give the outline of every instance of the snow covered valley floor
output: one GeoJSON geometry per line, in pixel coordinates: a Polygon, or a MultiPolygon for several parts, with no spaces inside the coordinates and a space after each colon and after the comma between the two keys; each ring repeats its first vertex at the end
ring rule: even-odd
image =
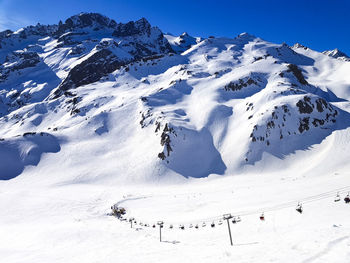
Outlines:
{"type": "Polygon", "coordinates": [[[191,179],[181,184],[135,185],[114,186],[90,184],[30,186],[24,182],[9,181],[0,185],[0,253],[2,262],[195,262],[348,262],[350,255],[350,205],[343,202],[346,190],[350,188],[349,174],[339,173],[306,177],[307,176],[267,174],[262,176],[257,174],[223,177],[210,177],[206,179],[191,179]],[[230,246],[226,221],[219,225],[217,220],[215,228],[210,227],[211,220],[207,220],[206,227],[202,227],[203,220],[229,213],[257,210],[289,202],[297,204],[298,200],[335,190],[341,188],[341,202],[334,202],[334,196],[330,195],[315,201],[303,204],[305,211],[301,214],[295,211],[295,207],[288,207],[265,213],[265,221],[259,221],[259,213],[241,217],[242,221],[231,226],[234,246],[230,246]],[[121,205],[127,209],[126,217],[134,217],[137,222],[131,230],[130,224],[108,215],[111,205],[121,200],[121,205]],[[174,228],[170,230],[166,224],[163,229],[163,242],[159,243],[159,228],[139,226],[140,222],[154,224],[159,220],[174,223],[174,228]],[[190,223],[199,224],[199,229],[188,228],[190,223]],[[185,226],[185,231],[177,228],[182,222],[185,226]]]}

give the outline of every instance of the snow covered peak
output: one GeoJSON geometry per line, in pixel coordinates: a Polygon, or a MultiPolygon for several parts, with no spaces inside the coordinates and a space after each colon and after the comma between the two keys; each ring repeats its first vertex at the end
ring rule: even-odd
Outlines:
{"type": "Polygon", "coordinates": [[[190,36],[186,31],[179,36],[176,37],[170,34],[165,35],[171,46],[175,52],[179,53],[183,52],[188,49],[192,46],[196,44],[197,44],[198,40],[197,38],[190,36]]]}
{"type": "Polygon", "coordinates": [[[113,28],[116,26],[116,22],[113,20],[109,18],[98,13],[80,13],[80,14],[72,16],[66,20],[64,24],[60,25],[68,29],[76,28],[93,27],[106,27],[113,28]]]}
{"type": "Polygon", "coordinates": [[[149,22],[144,18],[142,18],[136,21],[131,21],[125,24],[121,23],[119,23],[116,27],[114,33],[113,31],[113,36],[118,37],[123,37],[144,34],[144,33],[149,35],[151,31],[151,26],[149,22]]]}
{"type": "Polygon", "coordinates": [[[306,50],[309,48],[299,43],[295,43],[292,47],[293,49],[302,48],[302,49],[306,50]]]}
{"type": "Polygon", "coordinates": [[[142,18],[136,21],[135,22],[135,28],[136,28],[140,31],[148,31],[151,27],[151,26],[147,19],[146,18],[142,18]]]}
{"type": "Polygon", "coordinates": [[[253,40],[257,38],[257,37],[246,32],[244,32],[240,34],[237,36],[237,38],[245,40],[253,40]]]}
{"type": "Polygon", "coordinates": [[[336,48],[337,49],[325,51],[321,52],[326,55],[334,58],[338,58],[344,60],[348,60],[346,61],[350,60],[350,57],[343,52],[336,48]]]}
{"type": "MultiPolygon", "coordinates": [[[[347,62],[338,61],[314,51],[301,49],[301,45],[296,45],[293,50],[286,44],[276,44],[268,42],[244,32],[234,39],[210,37],[200,41],[186,32],[178,36],[165,35],[144,18],[126,23],[117,23],[107,17],[93,13],[83,13],[67,19],[65,23],[49,26],[39,25],[25,28],[13,33],[8,31],[0,33],[0,139],[0,149],[9,147],[7,141],[13,146],[8,152],[16,152],[26,141],[15,136],[36,131],[39,135],[25,138],[38,140],[34,147],[43,147],[40,132],[44,131],[60,138],[60,149],[77,162],[77,170],[81,169],[82,177],[94,176],[85,171],[80,160],[84,151],[84,163],[93,163],[98,167],[101,161],[109,165],[110,170],[97,171],[102,175],[120,174],[129,178],[133,177],[152,178],[157,173],[173,174],[189,177],[200,177],[212,174],[233,174],[261,162],[266,154],[279,158],[291,155],[297,151],[319,143],[332,133],[350,127],[349,113],[341,110],[339,102],[348,100],[349,66],[347,62]],[[107,154],[95,159],[97,149],[103,149],[107,154]],[[136,169],[125,170],[129,164],[136,169]]],[[[16,157],[25,166],[30,155],[20,154],[16,157]]],[[[51,155],[62,156],[60,151],[51,155]]],[[[51,151],[38,151],[44,154],[51,151]]]]}

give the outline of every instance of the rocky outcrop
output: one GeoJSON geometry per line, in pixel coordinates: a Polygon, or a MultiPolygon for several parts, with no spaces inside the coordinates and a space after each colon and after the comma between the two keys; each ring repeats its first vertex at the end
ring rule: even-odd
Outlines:
{"type": "Polygon", "coordinates": [[[225,91],[238,91],[250,86],[263,86],[264,82],[259,75],[253,72],[249,74],[249,75],[234,81],[232,81],[225,85],[224,88],[225,91]]]}
{"type": "Polygon", "coordinates": [[[263,124],[255,124],[250,136],[252,142],[264,142],[268,147],[271,143],[271,140],[276,140],[276,138],[282,139],[289,136],[300,134],[313,128],[319,128],[326,125],[335,123],[339,113],[337,109],[329,103],[323,99],[315,96],[305,96],[294,105],[286,104],[279,106],[275,106],[270,115],[264,118],[263,124]]]}
{"type": "Polygon", "coordinates": [[[106,49],[101,49],[79,64],[71,69],[68,75],[55,92],[55,96],[60,96],[64,91],[84,85],[89,84],[95,82],[99,80],[104,76],[114,71],[122,66],[126,64],[126,62],[120,61],[110,50],[106,49]]]}
{"type": "Polygon", "coordinates": [[[37,53],[29,51],[22,51],[21,50],[13,52],[6,57],[5,62],[4,64],[0,66],[0,82],[6,80],[9,76],[11,72],[18,71],[27,68],[31,67],[35,67],[40,61],[40,58],[37,53]]]}
{"type": "Polygon", "coordinates": [[[81,14],[73,16],[67,19],[64,23],[60,22],[57,30],[54,34],[55,36],[59,36],[64,33],[67,32],[77,30],[75,29],[91,28],[95,31],[105,28],[109,28],[111,29],[115,28],[117,24],[114,20],[100,14],[96,13],[81,13],[81,14]]]}
{"type": "Polygon", "coordinates": [[[115,37],[124,37],[136,35],[140,34],[144,34],[150,35],[151,31],[151,26],[149,22],[144,18],[140,18],[142,19],[135,21],[131,21],[125,24],[120,23],[116,25],[115,29],[112,35],[115,37]]]}
{"type": "Polygon", "coordinates": [[[336,48],[337,49],[332,50],[324,51],[322,53],[328,56],[342,60],[346,61],[350,61],[350,57],[348,55],[336,48]]]}

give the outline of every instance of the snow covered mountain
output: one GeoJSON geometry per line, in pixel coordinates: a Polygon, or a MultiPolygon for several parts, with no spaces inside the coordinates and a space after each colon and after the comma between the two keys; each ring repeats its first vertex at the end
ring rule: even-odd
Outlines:
{"type": "MultiPolygon", "coordinates": [[[[234,174],[256,169],[263,171],[280,168],[276,163],[288,157],[293,158],[300,151],[308,151],[331,135],[339,131],[348,133],[350,122],[349,106],[350,92],[350,63],[344,60],[336,60],[328,56],[338,57],[335,53],[322,54],[298,44],[292,47],[268,42],[260,38],[244,33],[234,38],[194,38],[185,33],[177,37],[163,34],[157,27],[152,27],[145,18],[123,24],[94,13],[81,13],[55,25],[39,25],[26,27],[14,32],[8,30],[0,33],[0,158],[5,161],[0,163],[0,179],[11,179],[23,173],[58,173],[62,170],[66,171],[63,180],[98,180],[104,178],[141,181],[152,178],[205,177],[211,174],[234,174]],[[87,169],[87,163],[93,164],[95,170],[87,169]]],[[[319,163],[314,161],[305,170],[317,168],[319,163]]]]}
{"type": "Polygon", "coordinates": [[[350,59],[346,54],[341,51],[337,49],[335,49],[333,50],[323,51],[322,53],[331,57],[336,58],[341,60],[350,61],[350,59]]]}
{"type": "Polygon", "coordinates": [[[186,33],[179,36],[164,34],[145,19],[121,24],[96,13],[81,13],[55,25],[39,25],[26,27],[14,32],[7,30],[0,33],[0,251],[2,261],[9,263],[30,262],[206,262],[335,262],[348,263],[350,242],[349,204],[343,201],[350,188],[350,62],[332,53],[322,54],[302,45],[275,44],[244,32],[235,38],[193,37],[186,33]],[[126,210],[125,218],[135,218],[134,226],[109,215],[113,204],[122,205],[126,210]],[[231,224],[233,247],[229,242],[226,223],[222,216],[228,213],[241,218],[240,223],[231,224]],[[163,242],[159,242],[159,230],[156,222],[164,220],[163,242]],[[304,209],[302,214],[294,210],[299,201],[304,209]]]}

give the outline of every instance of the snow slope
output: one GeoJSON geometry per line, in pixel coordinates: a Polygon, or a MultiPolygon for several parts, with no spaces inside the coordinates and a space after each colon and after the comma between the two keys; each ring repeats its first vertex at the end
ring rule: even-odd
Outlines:
{"type": "Polygon", "coordinates": [[[0,254],[5,262],[115,262],[193,261],[208,262],[348,262],[350,248],[349,229],[349,205],[333,202],[333,195],[342,187],[342,198],[350,185],[350,127],[350,61],[334,58],[298,44],[290,47],[285,44],[275,44],[245,33],[233,38],[194,38],[185,33],[178,37],[166,35],[143,19],[122,24],[98,14],[82,13],[56,25],[40,25],[0,33],[0,218],[1,226],[0,254]],[[258,210],[291,201],[294,206],[266,213],[266,222],[260,222],[257,214],[242,217],[242,222],[234,226],[234,247],[229,246],[226,225],[196,230],[164,229],[165,242],[158,243],[158,229],[139,226],[133,231],[128,224],[108,215],[110,206],[120,201],[127,209],[127,215],[152,224],[159,220],[188,226],[230,212],[258,210]],[[332,197],[307,204],[301,216],[293,209],[298,200],[331,191],[332,197]]]}

